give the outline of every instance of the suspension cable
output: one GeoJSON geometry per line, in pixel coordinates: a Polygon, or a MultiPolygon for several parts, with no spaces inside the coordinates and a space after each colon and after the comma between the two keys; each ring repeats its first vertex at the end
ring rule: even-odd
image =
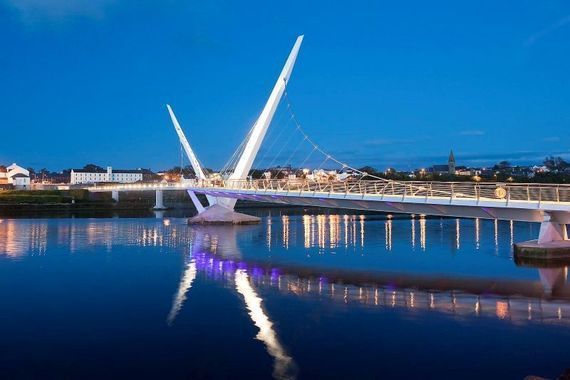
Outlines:
{"type": "Polygon", "coordinates": [[[385,181],[390,181],[388,180],[362,171],[349,165],[346,163],[339,160],[333,156],[329,154],[319,147],[307,134],[303,129],[300,123],[299,123],[293,110],[291,102],[289,98],[287,89],[287,85],[285,83],[284,97],[288,105],[288,109],[292,115],[292,119],[297,126],[297,130],[304,136],[306,141],[313,146],[314,150],[315,150],[327,157],[327,161],[329,159],[335,162],[340,165],[344,168],[349,169],[361,175],[361,179],[367,176],[380,180],[385,181]]]}

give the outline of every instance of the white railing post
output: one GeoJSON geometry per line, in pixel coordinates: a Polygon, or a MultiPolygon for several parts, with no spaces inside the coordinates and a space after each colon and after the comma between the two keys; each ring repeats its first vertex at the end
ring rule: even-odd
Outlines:
{"type": "Polygon", "coordinates": [[[526,186],[527,194],[527,201],[531,202],[529,201],[531,201],[530,196],[530,185],[527,184],[526,186]]]}
{"type": "Polygon", "coordinates": [[[480,186],[477,184],[475,184],[475,199],[477,199],[477,203],[479,203],[479,201],[481,198],[481,186],[480,186]]]}

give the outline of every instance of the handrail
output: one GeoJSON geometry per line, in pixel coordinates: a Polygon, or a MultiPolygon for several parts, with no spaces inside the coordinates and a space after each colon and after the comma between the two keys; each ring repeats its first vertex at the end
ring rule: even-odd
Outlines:
{"type": "Polygon", "coordinates": [[[294,191],[299,194],[306,192],[314,194],[318,193],[365,196],[398,196],[402,198],[414,197],[425,199],[447,199],[451,201],[472,199],[477,201],[488,200],[503,201],[507,205],[512,202],[523,201],[535,203],[539,207],[543,202],[562,203],[570,203],[570,185],[562,184],[501,183],[487,182],[443,182],[399,181],[373,180],[317,181],[302,179],[270,179],[218,180],[207,179],[203,180],[188,180],[176,183],[139,183],[112,185],[98,185],[85,188],[91,191],[109,191],[118,190],[122,191],[139,190],[205,188],[223,189],[241,191],[280,191],[289,192],[294,191]]]}

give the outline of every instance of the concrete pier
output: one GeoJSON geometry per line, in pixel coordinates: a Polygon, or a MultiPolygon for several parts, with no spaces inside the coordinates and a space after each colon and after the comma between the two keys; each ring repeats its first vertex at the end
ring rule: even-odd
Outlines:
{"type": "Polygon", "coordinates": [[[541,225],[538,239],[514,244],[514,252],[515,260],[532,260],[557,261],[570,259],[570,241],[568,238],[567,227],[564,223],[554,220],[551,215],[545,213],[543,221],[541,225]]]}
{"type": "Polygon", "coordinates": [[[236,212],[232,210],[217,204],[216,204],[207,208],[202,212],[188,220],[188,224],[256,224],[260,222],[260,218],[250,215],[236,212]]]}
{"type": "Polygon", "coordinates": [[[549,260],[548,261],[570,260],[570,240],[560,240],[540,243],[538,239],[514,244],[514,253],[515,259],[549,260]]]}
{"type": "Polygon", "coordinates": [[[157,189],[155,195],[155,206],[152,208],[155,210],[165,210],[166,208],[163,201],[164,197],[163,190],[159,189],[157,189]]]}

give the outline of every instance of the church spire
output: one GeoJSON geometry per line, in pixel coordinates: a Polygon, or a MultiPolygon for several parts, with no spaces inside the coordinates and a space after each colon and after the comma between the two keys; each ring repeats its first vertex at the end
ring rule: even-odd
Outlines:
{"type": "Polygon", "coordinates": [[[453,151],[454,150],[450,150],[449,158],[448,159],[448,163],[455,163],[455,159],[453,151]]]}
{"type": "Polygon", "coordinates": [[[450,152],[448,160],[448,171],[450,175],[455,175],[456,170],[455,163],[456,163],[454,155],[453,150],[450,150],[450,152]]]}

